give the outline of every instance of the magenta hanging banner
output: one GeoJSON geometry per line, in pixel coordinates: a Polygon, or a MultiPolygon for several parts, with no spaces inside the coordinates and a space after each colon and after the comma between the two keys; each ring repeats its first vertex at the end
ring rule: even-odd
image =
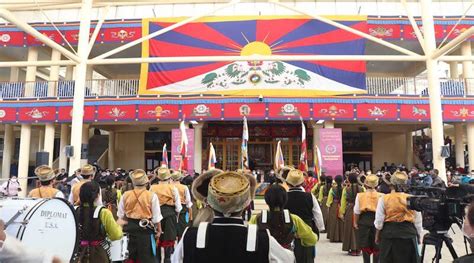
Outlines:
{"type": "Polygon", "coordinates": [[[343,175],[343,166],[342,135],[342,130],[337,128],[331,128],[329,129],[320,129],[319,133],[321,157],[322,157],[322,170],[327,175],[334,177],[337,175],[343,175]]]}
{"type": "MultiPolygon", "coordinates": [[[[181,134],[180,129],[172,129],[172,143],[171,148],[172,148],[171,152],[172,156],[171,159],[171,164],[170,168],[178,170],[179,168],[181,157],[180,150],[181,138],[181,134]]],[[[194,168],[194,129],[186,129],[188,139],[187,158],[188,158],[187,162],[188,170],[187,168],[188,173],[193,174],[194,168]]]]}

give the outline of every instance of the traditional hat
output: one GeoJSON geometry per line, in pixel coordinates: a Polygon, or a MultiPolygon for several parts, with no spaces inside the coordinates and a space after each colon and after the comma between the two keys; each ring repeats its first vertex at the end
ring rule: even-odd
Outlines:
{"type": "Polygon", "coordinates": [[[304,181],[304,175],[302,171],[297,169],[294,169],[289,171],[286,180],[287,183],[293,186],[297,186],[301,185],[304,181]]]}
{"type": "Polygon", "coordinates": [[[387,185],[391,185],[391,179],[392,175],[388,172],[384,172],[386,173],[383,173],[381,179],[382,177],[382,181],[386,183],[387,185]]]}
{"type": "Polygon", "coordinates": [[[364,183],[367,187],[372,188],[376,188],[378,186],[379,182],[379,180],[378,176],[374,175],[371,174],[366,177],[364,183]]]}
{"type": "Polygon", "coordinates": [[[165,181],[171,178],[171,173],[169,169],[165,167],[160,167],[156,169],[155,168],[154,173],[159,180],[164,181],[165,181]]]}
{"type": "Polygon", "coordinates": [[[207,198],[209,184],[212,177],[221,173],[223,173],[223,171],[219,169],[214,168],[214,169],[209,170],[201,175],[200,175],[193,181],[191,189],[193,196],[195,199],[200,201],[201,202],[205,202],[206,196],[207,198]]]}
{"type": "Polygon", "coordinates": [[[132,184],[135,186],[145,186],[149,181],[147,174],[144,170],[140,169],[136,169],[136,170],[131,171],[129,175],[132,181],[132,184]]]}
{"type": "Polygon", "coordinates": [[[80,171],[80,174],[83,175],[94,175],[96,172],[96,167],[92,165],[88,164],[87,164],[83,166],[82,167],[80,171]]]}
{"type": "Polygon", "coordinates": [[[183,179],[184,174],[180,171],[175,170],[171,169],[170,170],[172,180],[177,181],[179,181],[182,177],[183,179]]]}
{"type": "Polygon", "coordinates": [[[406,172],[402,171],[397,171],[393,173],[390,179],[391,184],[394,185],[406,185],[408,181],[408,176],[406,172]]]}
{"type": "Polygon", "coordinates": [[[255,192],[256,182],[254,178],[245,174],[234,172],[224,172],[212,177],[209,184],[207,197],[207,201],[210,207],[228,217],[233,213],[244,210],[250,204],[255,192]]]}
{"type": "Polygon", "coordinates": [[[296,169],[292,166],[285,166],[277,170],[276,177],[280,179],[283,183],[285,181],[288,174],[290,170],[296,169]]]}
{"type": "Polygon", "coordinates": [[[46,165],[41,165],[36,168],[34,172],[40,181],[44,182],[49,181],[55,178],[56,176],[56,174],[52,168],[46,165]]]}

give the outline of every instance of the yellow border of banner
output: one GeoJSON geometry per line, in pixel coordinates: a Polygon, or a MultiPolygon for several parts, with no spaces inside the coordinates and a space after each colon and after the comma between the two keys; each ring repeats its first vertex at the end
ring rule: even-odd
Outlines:
{"type": "MultiPolygon", "coordinates": [[[[287,93],[298,93],[293,97],[302,96],[316,96],[339,95],[347,94],[347,92],[322,91],[308,90],[282,89],[274,90],[264,90],[256,88],[254,89],[248,89],[231,91],[209,92],[201,92],[198,94],[215,94],[217,93],[225,95],[246,96],[258,96],[263,93],[270,96],[277,96],[290,97],[287,93]]],[[[315,19],[308,16],[215,16],[201,18],[191,23],[200,22],[212,22],[258,20],[291,19],[315,19]]],[[[141,63],[139,89],[138,94],[143,95],[147,95],[172,94],[169,92],[163,92],[147,89],[148,73],[148,63],[141,63]]],[[[172,22],[176,23],[188,18],[189,17],[165,17],[163,18],[146,18],[142,19],[142,36],[145,36],[149,34],[149,22],[172,22]]],[[[329,15],[324,17],[332,20],[343,21],[367,21],[368,15],[329,15]]],[[[142,42],[142,58],[149,58],[149,40],[147,40],[142,42]]],[[[364,90],[351,92],[351,94],[363,94],[367,92],[364,90]]],[[[197,94],[193,92],[191,93],[185,93],[181,92],[176,94],[186,95],[187,94],[197,94]]]]}

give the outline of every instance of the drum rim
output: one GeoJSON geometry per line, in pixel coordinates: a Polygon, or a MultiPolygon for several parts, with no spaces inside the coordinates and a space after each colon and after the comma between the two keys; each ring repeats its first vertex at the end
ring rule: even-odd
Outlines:
{"type": "MultiPolygon", "coordinates": [[[[53,200],[58,200],[64,203],[68,206],[71,211],[73,215],[74,221],[76,228],[76,238],[73,250],[71,256],[72,257],[68,260],[71,262],[75,257],[79,247],[79,229],[77,217],[74,207],[67,201],[65,200],[66,199],[54,197],[56,198],[44,199],[33,199],[36,200],[42,200],[33,206],[33,208],[25,215],[24,219],[28,220],[34,215],[33,210],[36,211],[40,206],[48,201],[53,200]]],[[[19,229],[18,231],[19,233],[22,229],[22,238],[26,228],[26,227],[22,225],[19,229]]],[[[18,237],[18,232],[17,234],[17,239],[18,237]]]]}
{"type": "MultiPolygon", "coordinates": [[[[23,220],[30,220],[33,215],[39,208],[39,207],[47,201],[46,199],[41,200],[39,198],[40,202],[36,203],[27,213],[23,218],[23,220]]],[[[21,225],[18,229],[16,237],[20,240],[23,240],[23,236],[26,229],[26,227],[25,225],[21,225]],[[20,234],[21,231],[21,236],[20,234]]],[[[17,199],[20,200],[22,199],[17,199]]],[[[33,200],[35,200],[34,198],[33,200]]]]}

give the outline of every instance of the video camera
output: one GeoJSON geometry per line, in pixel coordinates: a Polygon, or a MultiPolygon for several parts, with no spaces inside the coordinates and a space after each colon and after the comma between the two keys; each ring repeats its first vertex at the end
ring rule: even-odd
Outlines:
{"type": "Polygon", "coordinates": [[[413,195],[407,199],[407,205],[409,209],[420,211],[423,217],[422,227],[430,232],[439,233],[446,233],[451,228],[452,224],[456,224],[461,228],[465,212],[465,208],[474,198],[474,187],[466,185],[464,185],[457,187],[450,187],[446,189],[429,187],[414,187],[410,188],[410,193],[413,195]]]}

